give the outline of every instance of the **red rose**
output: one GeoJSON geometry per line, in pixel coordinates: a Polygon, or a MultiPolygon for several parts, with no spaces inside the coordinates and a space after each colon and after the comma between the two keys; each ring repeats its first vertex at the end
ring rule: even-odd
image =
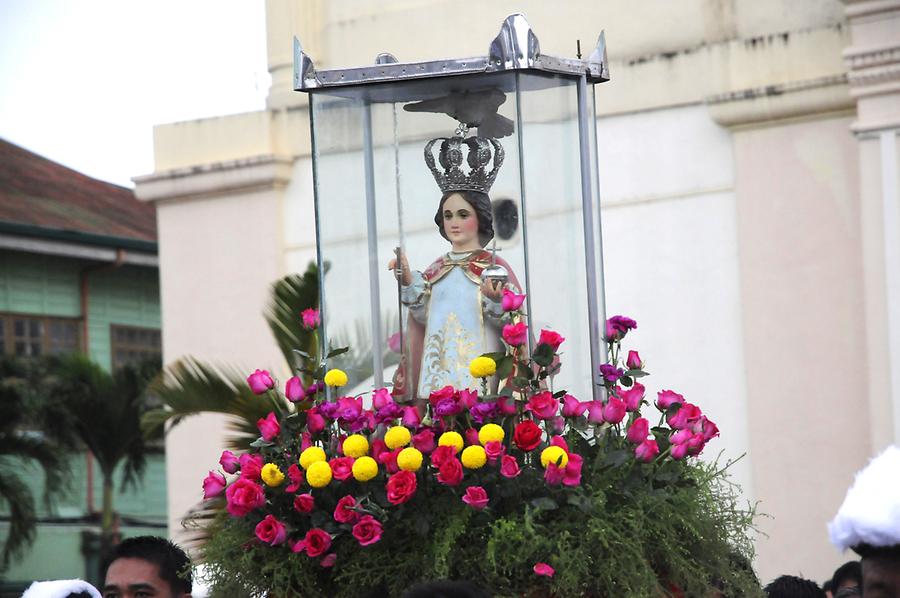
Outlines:
{"type": "Polygon", "coordinates": [[[455,395],[457,395],[456,390],[452,386],[448,385],[441,389],[430,393],[429,400],[432,406],[436,406],[440,401],[454,398],[455,395]]]}
{"type": "Polygon", "coordinates": [[[404,503],[411,499],[414,495],[416,491],[417,485],[416,475],[412,472],[408,471],[400,471],[391,476],[388,480],[386,486],[388,499],[392,504],[397,505],[404,503]]]}
{"type": "Polygon", "coordinates": [[[314,508],[314,499],[312,495],[307,493],[296,496],[293,505],[295,510],[301,513],[310,513],[314,508]]]}
{"type": "Polygon", "coordinates": [[[297,492],[303,483],[304,481],[304,476],[303,471],[299,468],[297,464],[292,464],[288,469],[288,477],[291,482],[285,489],[286,492],[291,493],[297,492]]]}
{"type": "Polygon", "coordinates": [[[334,458],[329,461],[332,471],[334,479],[341,481],[344,481],[348,479],[352,476],[352,467],[355,460],[351,457],[342,457],[338,458],[334,458]]]}
{"type": "Polygon", "coordinates": [[[304,539],[304,546],[308,556],[314,558],[322,555],[330,548],[332,540],[331,536],[323,530],[318,528],[313,528],[308,531],[304,539]]]}
{"type": "Polygon", "coordinates": [[[456,450],[453,446],[446,445],[444,446],[438,446],[431,455],[431,462],[432,466],[439,468],[443,465],[444,462],[450,459],[455,458],[456,450]]]}
{"type": "Polygon", "coordinates": [[[440,466],[437,478],[439,482],[449,486],[456,486],[462,481],[463,475],[462,463],[454,457],[445,460],[440,466]]]}
{"type": "Polygon", "coordinates": [[[265,462],[262,456],[258,454],[252,454],[246,453],[241,455],[239,459],[240,469],[240,477],[255,481],[260,479],[261,470],[265,462]]]}
{"type": "Polygon", "coordinates": [[[397,458],[402,448],[399,448],[392,451],[382,451],[375,459],[384,466],[388,473],[392,474],[399,472],[399,467],[397,464],[397,458]]]}
{"type": "Polygon", "coordinates": [[[366,515],[359,520],[352,529],[352,533],[354,537],[358,541],[361,546],[367,546],[378,542],[381,538],[383,528],[380,522],[371,515],[366,515]]]}
{"type": "Polygon", "coordinates": [[[540,333],[538,344],[547,344],[555,351],[559,348],[560,344],[566,339],[557,333],[557,332],[545,329],[542,329],[540,333]]]}
{"type": "Polygon", "coordinates": [[[357,504],[353,496],[350,495],[346,495],[338,501],[333,515],[335,520],[340,523],[355,523],[359,518],[359,513],[353,509],[357,504]]]}
{"type": "Polygon", "coordinates": [[[517,425],[514,431],[513,439],[515,444],[522,450],[526,451],[530,451],[537,447],[540,443],[542,434],[542,429],[531,420],[525,420],[517,425]]]}
{"type": "Polygon", "coordinates": [[[226,492],[227,504],[227,510],[232,516],[239,517],[245,516],[254,510],[265,505],[265,496],[263,488],[260,485],[245,478],[240,478],[227,488],[226,492]]]}

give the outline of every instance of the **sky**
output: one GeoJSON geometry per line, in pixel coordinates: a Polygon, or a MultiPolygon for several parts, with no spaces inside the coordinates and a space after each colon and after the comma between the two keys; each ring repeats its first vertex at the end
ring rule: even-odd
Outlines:
{"type": "Polygon", "coordinates": [[[0,137],[95,178],[133,188],[132,177],[153,172],[152,129],[153,125],[263,109],[270,80],[266,63],[264,0],[0,0],[0,137]]]}

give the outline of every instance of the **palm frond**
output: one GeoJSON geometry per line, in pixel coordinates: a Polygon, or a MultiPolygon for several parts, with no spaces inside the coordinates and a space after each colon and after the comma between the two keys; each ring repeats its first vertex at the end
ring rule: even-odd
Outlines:
{"type": "Polygon", "coordinates": [[[311,262],[304,274],[291,274],[273,283],[270,302],[264,315],[276,342],[292,372],[298,365],[298,357],[294,350],[300,349],[310,354],[314,352],[314,335],[303,327],[300,315],[303,310],[316,307],[318,303],[318,272],[315,264],[311,262]]]}
{"type": "Polygon", "coordinates": [[[0,502],[5,503],[9,512],[8,534],[2,548],[2,556],[0,556],[0,571],[4,571],[8,566],[11,560],[22,555],[27,547],[33,543],[35,536],[35,509],[34,500],[29,488],[15,473],[18,467],[10,463],[6,459],[0,458],[0,502]]]}
{"type": "Polygon", "coordinates": [[[54,491],[65,487],[69,480],[70,471],[62,453],[57,446],[49,442],[42,433],[17,431],[11,434],[0,434],[0,456],[20,462],[24,460],[33,461],[39,465],[44,475],[44,504],[49,509],[52,505],[54,491]]]}

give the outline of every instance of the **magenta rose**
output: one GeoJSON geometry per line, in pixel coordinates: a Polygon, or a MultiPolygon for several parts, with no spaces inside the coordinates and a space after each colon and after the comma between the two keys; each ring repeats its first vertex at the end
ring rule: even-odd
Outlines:
{"type": "Polygon", "coordinates": [[[693,431],[702,435],[705,443],[714,438],[719,436],[719,430],[716,424],[710,420],[705,416],[701,416],[694,423],[692,427],[693,431]]]}
{"type": "Polygon", "coordinates": [[[352,534],[361,546],[367,546],[376,543],[380,540],[383,529],[381,523],[371,515],[365,515],[356,523],[352,529],[352,534]]]}
{"type": "Polygon", "coordinates": [[[563,404],[562,413],[563,417],[577,417],[583,415],[588,406],[587,403],[583,403],[574,397],[568,394],[563,397],[563,404]]]}
{"type": "Polygon", "coordinates": [[[481,510],[485,508],[489,501],[488,495],[483,487],[479,486],[471,486],[467,488],[465,493],[462,498],[462,501],[474,509],[481,510]]]}
{"type": "Polygon", "coordinates": [[[617,315],[608,319],[606,325],[606,332],[607,340],[612,341],[617,341],[623,339],[627,332],[638,327],[635,320],[621,315],[617,315]]]}
{"type": "Polygon", "coordinates": [[[648,438],[635,448],[635,455],[638,460],[648,464],[652,460],[660,453],[656,439],[648,438]]]}
{"type": "Polygon", "coordinates": [[[337,555],[333,552],[327,555],[321,559],[319,563],[321,567],[325,568],[329,568],[334,566],[337,560],[337,555]]]}
{"type": "Polygon", "coordinates": [[[600,373],[603,377],[604,381],[612,383],[616,383],[620,379],[625,372],[620,368],[615,367],[615,365],[607,363],[599,366],[600,373]]]}
{"type": "Polygon", "coordinates": [[[356,501],[352,495],[346,495],[339,500],[335,508],[333,515],[336,522],[343,523],[353,523],[359,520],[360,514],[354,509],[357,505],[356,501]]]}
{"type": "Polygon", "coordinates": [[[507,289],[504,289],[501,301],[501,306],[504,312],[510,312],[518,310],[524,302],[526,295],[518,295],[507,289]]]}
{"type": "Polygon", "coordinates": [[[626,365],[628,369],[635,370],[641,369],[643,367],[643,363],[639,355],[638,351],[634,350],[629,350],[626,360],[626,365]]]}
{"type": "Polygon", "coordinates": [[[428,454],[435,450],[436,445],[434,433],[431,429],[425,429],[420,432],[412,436],[411,441],[412,446],[424,454],[428,454]]]}
{"type": "Polygon", "coordinates": [[[397,463],[397,458],[401,449],[399,448],[392,451],[388,450],[384,450],[378,453],[377,457],[374,457],[378,462],[385,466],[386,471],[391,474],[395,473],[399,471],[399,467],[397,463]]]}
{"type": "Polygon", "coordinates": [[[496,404],[499,411],[501,415],[506,416],[513,415],[517,413],[517,408],[515,402],[511,397],[506,397],[502,396],[497,399],[496,404]]]}
{"type": "Polygon", "coordinates": [[[288,469],[287,474],[290,481],[289,485],[285,489],[286,492],[291,493],[297,492],[303,483],[304,481],[304,473],[295,462],[288,469]]]}
{"type": "Polygon", "coordinates": [[[417,486],[417,481],[415,473],[408,471],[398,471],[389,478],[386,484],[387,496],[388,501],[395,506],[409,501],[415,494],[417,486]]]}
{"type": "Polygon", "coordinates": [[[508,324],[503,326],[501,336],[506,343],[514,347],[524,345],[527,341],[527,325],[521,322],[516,324],[508,324]]]}
{"type": "Polygon", "coordinates": [[[696,405],[685,402],[681,406],[674,414],[667,415],[666,420],[669,426],[675,429],[682,429],[692,425],[702,414],[701,410],[696,405]]]}
{"type": "Polygon", "coordinates": [[[252,511],[265,505],[265,495],[262,486],[245,478],[239,478],[226,489],[227,510],[233,517],[244,517],[252,511]]]}
{"type": "Polygon", "coordinates": [[[261,370],[257,369],[247,377],[247,382],[253,393],[259,395],[266,392],[274,387],[274,381],[267,370],[261,370]]]}
{"type": "Polygon", "coordinates": [[[521,471],[516,458],[510,455],[503,455],[501,458],[500,474],[503,476],[510,479],[517,477],[521,472],[521,471]]]}
{"type": "Polygon", "coordinates": [[[640,444],[649,436],[649,421],[645,418],[642,417],[635,420],[628,429],[626,436],[626,439],[633,444],[640,444]]]}
{"type": "Polygon", "coordinates": [[[501,457],[505,454],[506,448],[502,442],[498,441],[490,441],[485,444],[484,449],[489,462],[493,464],[501,457]]]}
{"type": "Polygon", "coordinates": [[[323,431],[326,425],[326,421],[322,414],[319,411],[317,407],[309,409],[306,413],[306,421],[308,430],[312,434],[317,434],[323,431]]]}
{"type": "Polygon", "coordinates": [[[287,533],[284,524],[279,521],[269,513],[255,528],[256,537],[262,542],[274,546],[281,544],[286,540],[287,533]]]}
{"type": "Polygon", "coordinates": [[[613,424],[618,424],[623,420],[627,412],[625,402],[617,397],[610,396],[606,404],[603,409],[603,417],[606,422],[613,424]]]}
{"type": "Polygon", "coordinates": [[[432,406],[436,406],[441,401],[447,399],[455,399],[457,394],[455,389],[452,386],[448,385],[438,390],[431,392],[429,396],[429,400],[432,406]]]}
{"type": "Polygon", "coordinates": [[[301,311],[301,318],[304,328],[311,330],[317,328],[320,323],[320,316],[318,310],[310,308],[301,311]]]}
{"type": "Polygon", "coordinates": [[[569,453],[568,457],[569,457],[567,464],[563,469],[563,485],[571,487],[578,486],[581,481],[581,477],[583,462],[583,458],[579,455],[575,453],[569,453]]]}
{"type": "Polygon", "coordinates": [[[675,444],[671,445],[671,449],[670,456],[675,460],[682,460],[688,454],[689,450],[689,446],[685,443],[683,444],[675,444]]]}
{"type": "Polygon", "coordinates": [[[461,462],[457,458],[453,457],[445,460],[440,464],[437,480],[441,483],[450,486],[455,486],[462,482],[463,476],[463,471],[461,462]]]}
{"type": "Polygon", "coordinates": [[[554,486],[561,485],[565,478],[565,469],[552,462],[549,463],[544,471],[544,480],[547,485],[554,486]]]}
{"type": "Polygon", "coordinates": [[[603,415],[603,402],[599,400],[589,401],[587,405],[588,421],[592,423],[602,424],[604,422],[603,415]]]}
{"type": "Polygon", "coordinates": [[[658,392],[658,397],[656,403],[657,408],[665,412],[672,404],[679,403],[684,403],[684,397],[681,395],[670,390],[663,390],[658,392]]]}
{"type": "Polygon", "coordinates": [[[551,577],[555,574],[555,570],[547,564],[542,562],[534,564],[533,570],[536,575],[541,576],[551,577]]]}
{"type": "Polygon", "coordinates": [[[219,496],[224,492],[226,485],[226,480],[224,476],[218,472],[210,471],[206,478],[203,481],[203,485],[204,499],[209,499],[219,496]]]}
{"type": "Polygon", "coordinates": [[[530,451],[536,448],[540,443],[542,435],[542,430],[533,420],[526,420],[519,423],[514,429],[513,440],[517,447],[524,451],[530,451]]]}
{"type": "Polygon", "coordinates": [[[394,402],[393,398],[387,388],[380,388],[375,390],[372,396],[372,407],[376,410],[381,409],[389,404],[393,404],[394,402]]]}
{"type": "Polygon", "coordinates": [[[479,441],[478,430],[470,427],[465,430],[464,435],[465,440],[467,445],[478,445],[479,441]]]}
{"type": "Polygon", "coordinates": [[[303,541],[307,553],[309,557],[315,558],[322,555],[330,548],[332,540],[331,536],[323,530],[318,528],[313,528],[308,531],[303,541]]]}
{"type": "Polygon", "coordinates": [[[458,394],[459,403],[469,409],[475,406],[478,402],[478,392],[466,389],[461,389],[458,394]]]}
{"type": "Polygon", "coordinates": [[[262,455],[245,453],[241,455],[239,459],[240,469],[240,477],[254,481],[260,479],[261,470],[265,462],[262,455]]]}
{"type": "Polygon", "coordinates": [[[529,399],[526,409],[532,412],[538,419],[548,419],[556,416],[559,408],[559,400],[553,397],[552,393],[548,391],[544,391],[533,396],[529,399]]]}
{"type": "Polygon", "coordinates": [[[555,352],[559,347],[566,339],[556,332],[551,330],[542,329],[539,337],[538,344],[548,344],[555,352]]]}
{"type": "Polygon", "coordinates": [[[407,406],[403,408],[401,420],[401,424],[406,427],[415,429],[421,424],[421,418],[417,408],[413,406],[407,406]]]}
{"type": "Polygon", "coordinates": [[[296,511],[300,513],[308,513],[312,512],[315,506],[314,498],[310,493],[306,493],[295,496],[293,506],[296,511]]]}
{"type": "Polygon", "coordinates": [[[240,469],[240,462],[237,456],[229,450],[224,450],[221,455],[219,462],[225,472],[229,474],[234,474],[240,469]]]}
{"type": "Polygon", "coordinates": [[[270,412],[265,418],[262,418],[257,421],[257,426],[264,441],[271,442],[280,432],[280,425],[274,413],[270,412]]]}
{"type": "Polygon", "coordinates": [[[294,402],[302,401],[306,396],[306,392],[300,377],[295,376],[288,379],[285,385],[285,396],[289,401],[294,402]]]}
{"type": "Polygon", "coordinates": [[[401,343],[401,333],[397,332],[389,336],[387,340],[387,344],[388,348],[391,352],[399,354],[402,350],[401,343]]]}
{"type": "Polygon", "coordinates": [[[625,401],[627,411],[631,412],[639,409],[645,393],[645,387],[639,383],[634,383],[632,387],[627,389],[617,389],[617,393],[622,400],[625,401]]]}

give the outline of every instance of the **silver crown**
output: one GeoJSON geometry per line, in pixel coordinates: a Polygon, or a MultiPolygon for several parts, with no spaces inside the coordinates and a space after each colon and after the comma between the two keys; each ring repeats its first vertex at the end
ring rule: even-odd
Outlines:
{"type": "Polygon", "coordinates": [[[449,138],[436,138],[428,142],[424,149],[425,161],[432,173],[442,193],[467,190],[488,193],[495,180],[504,158],[504,150],[499,142],[494,138],[453,136],[449,138]],[[441,168],[437,168],[433,146],[441,141],[438,152],[438,161],[441,168]],[[486,170],[490,163],[492,169],[486,170]],[[468,168],[464,169],[464,162],[468,168]]]}

